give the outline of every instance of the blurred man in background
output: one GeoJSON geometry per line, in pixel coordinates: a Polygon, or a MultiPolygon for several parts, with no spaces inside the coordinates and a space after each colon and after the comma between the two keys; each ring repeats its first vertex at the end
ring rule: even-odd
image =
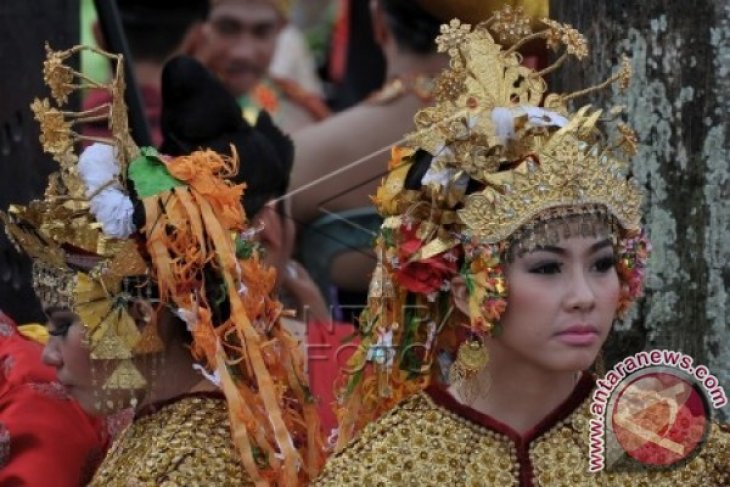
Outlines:
{"type": "Polygon", "coordinates": [[[286,24],[290,6],[287,0],[212,0],[209,21],[204,25],[202,41],[194,51],[195,56],[220,78],[228,89],[238,100],[248,121],[253,124],[260,110],[265,110],[271,114],[274,120],[285,132],[290,133],[328,116],[329,110],[318,95],[304,90],[296,80],[275,77],[268,73],[280,33],[286,24]]]}

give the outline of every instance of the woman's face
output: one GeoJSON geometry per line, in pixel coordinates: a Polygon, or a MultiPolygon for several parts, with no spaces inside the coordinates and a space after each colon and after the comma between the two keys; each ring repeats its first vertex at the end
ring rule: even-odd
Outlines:
{"type": "Polygon", "coordinates": [[[547,371],[575,371],[587,369],[594,361],[611,328],[617,309],[620,287],[611,240],[607,238],[574,237],[561,240],[556,246],[540,247],[522,255],[506,266],[505,274],[509,289],[506,310],[501,319],[502,332],[493,342],[500,356],[522,362],[527,361],[547,371]]]}
{"type": "Polygon", "coordinates": [[[103,415],[112,413],[120,409],[119,404],[126,406],[129,400],[129,394],[119,397],[112,391],[102,391],[103,381],[110,375],[111,370],[102,370],[106,364],[112,368],[116,363],[105,363],[117,361],[98,361],[96,374],[98,378],[98,385],[94,384],[92,377],[92,361],[90,351],[86,342],[86,330],[76,314],[67,309],[57,308],[47,308],[49,339],[44,349],[42,357],[44,363],[55,368],[57,372],[57,379],[65,388],[69,395],[75,399],[87,413],[95,415],[103,415]]]}
{"type": "Polygon", "coordinates": [[[95,400],[92,385],[90,352],[85,341],[85,329],[75,314],[67,309],[51,308],[46,310],[48,318],[48,325],[49,339],[44,349],[42,357],[44,363],[55,368],[57,372],[57,379],[66,389],[68,393],[78,401],[84,410],[90,413],[97,412],[94,407],[95,400]]]}

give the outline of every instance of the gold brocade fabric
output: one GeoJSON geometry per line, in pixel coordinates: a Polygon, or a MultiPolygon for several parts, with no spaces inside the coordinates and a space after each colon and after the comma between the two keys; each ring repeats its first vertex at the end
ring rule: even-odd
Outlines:
{"type": "Polygon", "coordinates": [[[241,486],[254,485],[246,474],[232,443],[225,399],[199,396],[189,396],[170,404],[151,414],[136,419],[115,443],[100,467],[90,485],[99,487],[134,486],[241,486]]]}
{"type": "Polygon", "coordinates": [[[363,430],[362,434],[342,451],[331,457],[319,479],[312,484],[318,486],[376,486],[380,487],[401,486],[572,486],[692,486],[717,487],[730,485],[730,434],[714,424],[708,440],[701,453],[680,469],[668,471],[610,474],[593,474],[588,471],[588,427],[590,416],[588,399],[564,419],[526,446],[532,468],[532,483],[524,478],[520,484],[520,468],[531,468],[518,462],[517,445],[508,437],[467,420],[436,404],[425,392],[408,399],[363,430]]]}

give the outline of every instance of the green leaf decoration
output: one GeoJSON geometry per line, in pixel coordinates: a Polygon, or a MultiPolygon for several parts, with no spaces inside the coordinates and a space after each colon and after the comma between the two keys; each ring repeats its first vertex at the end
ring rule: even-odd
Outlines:
{"type": "Polygon", "coordinates": [[[141,148],[140,155],[130,163],[128,171],[128,178],[133,181],[135,191],[140,198],[147,198],[183,185],[184,187],[185,183],[173,177],[168,171],[163,161],[160,159],[159,154],[154,148],[149,147],[141,148]]]}
{"type": "Polygon", "coordinates": [[[242,238],[240,235],[235,238],[235,252],[238,259],[245,260],[249,259],[253,254],[256,247],[256,244],[250,240],[242,238]]]}

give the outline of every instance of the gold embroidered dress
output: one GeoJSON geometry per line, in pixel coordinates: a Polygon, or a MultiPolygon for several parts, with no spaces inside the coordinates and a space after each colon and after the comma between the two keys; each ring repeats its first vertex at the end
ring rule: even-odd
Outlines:
{"type": "Polygon", "coordinates": [[[570,398],[523,436],[494,419],[459,403],[445,390],[435,385],[404,401],[378,420],[364,428],[359,437],[330,459],[315,486],[451,486],[455,487],[500,486],[638,486],[695,486],[718,487],[730,485],[730,431],[713,424],[707,442],[698,454],[682,467],[667,471],[593,474],[589,472],[589,421],[592,417],[589,408],[595,381],[587,374],[582,377],[570,398]]]}
{"type": "Polygon", "coordinates": [[[221,393],[189,394],[169,402],[154,405],[138,413],[134,421],[118,438],[94,477],[91,486],[189,486],[197,485],[240,486],[253,485],[245,471],[232,441],[225,398],[221,393]]]}

